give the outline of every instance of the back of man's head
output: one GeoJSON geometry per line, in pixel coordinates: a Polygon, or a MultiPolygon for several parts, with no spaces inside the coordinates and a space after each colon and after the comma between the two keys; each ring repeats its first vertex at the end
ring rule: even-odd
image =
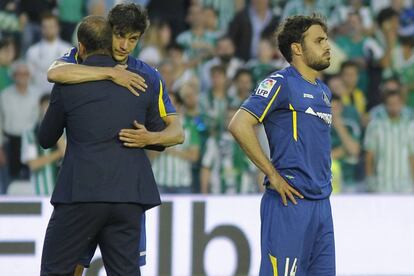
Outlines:
{"type": "Polygon", "coordinates": [[[95,54],[105,54],[110,55],[112,47],[112,32],[110,26],[104,17],[91,15],[84,18],[81,22],[78,29],[77,34],[78,41],[84,48],[86,55],[95,54]]]}

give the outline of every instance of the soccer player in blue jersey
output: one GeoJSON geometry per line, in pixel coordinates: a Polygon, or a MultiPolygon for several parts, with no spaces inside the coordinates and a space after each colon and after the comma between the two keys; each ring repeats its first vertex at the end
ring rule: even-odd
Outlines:
{"type": "Polygon", "coordinates": [[[331,209],[329,198],[331,191],[331,160],[330,156],[331,144],[330,140],[331,122],[331,93],[327,86],[317,78],[320,72],[330,65],[330,48],[327,35],[327,28],[323,20],[316,16],[294,16],[286,19],[279,28],[277,36],[279,49],[291,66],[271,74],[260,83],[234,116],[228,128],[249,157],[266,175],[264,183],[266,189],[261,202],[261,258],[260,275],[335,276],[335,260],[334,237],[331,209]],[[263,122],[270,147],[271,159],[267,158],[260,147],[253,126],[263,122]]]}
{"type": "MultiPolygon", "coordinates": [[[[156,93],[159,99],[158,108],[159,114],[153,118],[148,118],[144,126],[132,121],[135,128],[121,130],[119,137],[126,147],[145,147],[150,149],[153,144],[164,146],[171,146],[182,142],[182,130],[181,123],[170,100],[163,81],[158,71],[130,55],[148,26],[147,12],[139,6],[134,4],[120,4],[112,8],[107,17],[113,31],[112,52],[113,58],[121,64],[125,65],[131,72],[122,67],[113,68],[84,66],[80,64],[82,62],[77,48],[73,48],[65,55],[59,59],[49,68],[48,77],[49,81],[60,83],[78,83],[90,81],[107,79],[125,87],[138,96],[141,90],[145,93],[156,93]]],[[[140,266],[145,264],[146,237],[145,232],[145,217],[144,215],[141,230],[141,243],[137,249],[137,254],[140,254],[140,266]]],[[[91,247],[80,260],[80,264],[88,266],[96,248],[96,244],[91,243],[91,247]]],[[[81,275],[83,269],[77,266],[76,275],[81,275]]]]}

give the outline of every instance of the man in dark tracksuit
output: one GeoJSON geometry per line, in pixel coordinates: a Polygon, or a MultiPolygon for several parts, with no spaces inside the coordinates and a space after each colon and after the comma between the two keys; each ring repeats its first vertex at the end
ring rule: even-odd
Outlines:
{"type": "MultiPolygon", "coordinates": [[[[160,199],[149,161],[143,149],[125,147],[118,137],[120,129],[130,128],[133,121],[143,124],[148,117],[159,116],[159,108],[166,109],[158,94],[150,92],[158,89],[150,89],[136,97],[125,88],[119,86],[110,81],[97,81],[71,85],[54,85],[50,105],[39,130],[39,143],[46,148],[53,146],[65,130],[67,138],[67,147],[63,163],[51,201],[55,208],[47,228],[42,257],[41,275],[72,275],[81,256],[93,242],[97,241],[100,247],[107,275],[140,275],[137,250],[140,236],[140,224],[142,212],[160,204],[160,199]]],[[[113,67],[116,63],[111,56],[112,31],[104,19],[96,16],[84,18],[78,30],[79,50],[83,57],[84,65],[113,67]]],[[[148,86],[160,85],[160,79],[149,78],[148,86]]]]}

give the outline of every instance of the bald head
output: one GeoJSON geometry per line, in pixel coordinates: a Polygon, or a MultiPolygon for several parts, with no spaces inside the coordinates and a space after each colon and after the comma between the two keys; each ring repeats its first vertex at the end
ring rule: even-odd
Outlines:
{"type": "Polygon", "coordinates": [[[92,15],[84,18],[79,26],[77,33],[78,41],[80,44],[80,48],[83,48],[84,54],[88,55],[93,54],[104,54],[111,55],[112,41],[112,32],[110,27],[108,23],[104,17],[92,15]]]}

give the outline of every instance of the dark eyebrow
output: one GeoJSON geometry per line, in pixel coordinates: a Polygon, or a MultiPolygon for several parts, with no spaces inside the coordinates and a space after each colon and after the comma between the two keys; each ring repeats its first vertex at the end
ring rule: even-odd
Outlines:
{"type": "Polygon", "coordinates": [[[315,41],[324,40],[324,39],[328,39],[328,37],[326,36],[320,36],[316,38],[315,41]]]}

